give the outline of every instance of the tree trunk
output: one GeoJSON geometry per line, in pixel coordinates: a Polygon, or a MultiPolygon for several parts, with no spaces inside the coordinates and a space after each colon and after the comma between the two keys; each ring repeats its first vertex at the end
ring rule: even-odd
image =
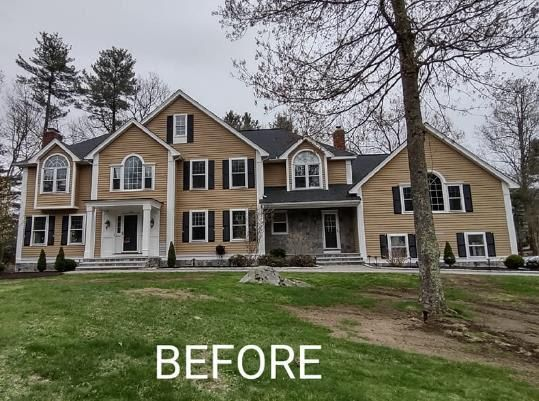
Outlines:
{"type": "Polygon", "coordinates": [[[439,263],[440,253],[436,236],[430,200],[424,144],[425,140],[425,129],[422,117],[418,82],[419,78],[419,68],[415,55],[415,40],[407,14],[405,0],[392,0],[395,21],[394,28],[396,34],[399,53],[401,76],[407,133],[407,148],[413,201],[414,217],[418,254],[418,263],[421,282],[420,299],[425,320],[432,314],[441,314],[447,309],[441,280],[439,263]]]}
{"type": "Polygon", "coordinates": [[[43,133],[47,130],[49,124],[50,116],[51,95],[52,89],[52,84],[53,80],[52,75],[49,79],[48,86],[47,99],[45,113],[45,117],[43,133]]]}

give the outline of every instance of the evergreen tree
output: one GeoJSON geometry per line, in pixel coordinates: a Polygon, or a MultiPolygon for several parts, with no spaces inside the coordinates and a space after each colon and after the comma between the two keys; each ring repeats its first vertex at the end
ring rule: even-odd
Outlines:
{"type": "Polygon", "coordinates": [[[45,271],[47,267],[46,256],[44,249],[41,249],[37,264],[37,268],[39,272],[41,272],[45,271]]]}
{"type": "Polygon", "coordinates": [[[259,121],[253,118],[250,113],[246,112],[243,115],[237,114],[232,110],[231,110],[226,113],[224,120],[225,122],[232,127],[237,130],[247,130],[260,129],[260,125],[259,121]]]}
{"type": "Polygon", "coordinates": [[[51,123],[65,116],[68,112],[67,107],[74,102],[75,88],[78,82],[78,72],[72,63],[74,59],[69,56],[72,47],[65,43],[58,33],[49,34],[43,31],[36,40],[38,45],[34,50],[34,56],[30,57],[28,61],[19,54],[16,63],[30,75],[28,76],[17,75],[17,81],[30,86],[34,93],[34,100],[44,111],[44,120],[43,129],[47,128],[51,123]]]}
{"type": "Polygon", "coordinates": [[[287,113],[278,113],[275,117],[275,118],[271,125],[272,128],[278,128],[286,130],[292,133],[297,133],[297,130],[295,129],[293,120],[291,115],[287,113]]]}
{"type": "Polygon", "coordinates": [[[446,242],[444,250],[444,262],[450,267],[456,263],[456,261],[454,253],[453,253],[451,245],[448,243],[450,242],[446,242]]]}
{"type": "Polygon", "coordinates": [[[171,241],[170,243],[168,253],[167,265],[169,268],[173,268],[176,267],[176,254],[174,245],[171,241]]]}
{"type": "Polygon", "coordinates": [[[91,119],[109,132],[114,132],[122,123],[122,115],[129,107],[129,99],[135,92],[136,83],[134,67],[136,61],[126,49],[113,48],[101,51],[98,58],[91,68],[91,72],[83,71],[83,86],[80,90],[84,100],[79,106],[89,113],[91,119]]]}
{"type": "Polygon", "coordinates": [[[56,258],[55,263],[55,269],[58,271],[64,271],[65,269],[65,254],[63,248],[64,247],[60,247],[59,252],[56,258]]]}

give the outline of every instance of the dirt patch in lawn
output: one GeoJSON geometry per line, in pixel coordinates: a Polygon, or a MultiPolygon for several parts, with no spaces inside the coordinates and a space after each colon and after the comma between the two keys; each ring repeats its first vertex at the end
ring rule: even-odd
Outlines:
{"type": "Polygon", "coordinates": [[[27,279],[36,278],[51,277],[58,276],[63,274],[62,272],[50,271],[44,272],[4,272],[0,273],[0,280],[19,279],[27,279]]]}
{"type": "Polygon", "coordinates": [[[189,289],[173,289],[151,288],[142,288],[140,289],[135,289],[125,290],[124,292],[130,295],[139,296],[150,296],[157,297],[165,299],[188,300],[215,300],[216,298],[211,296],[194,292],[189,289]]]}

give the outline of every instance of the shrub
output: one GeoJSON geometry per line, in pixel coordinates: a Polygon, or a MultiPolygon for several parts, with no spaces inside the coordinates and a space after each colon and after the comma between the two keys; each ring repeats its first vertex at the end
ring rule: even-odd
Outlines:
{"type": "Polygon", "coordinates": [[[235,255],[234,255],[229,258],[229,262],[230,266],[237,267],[246,267],[251,266],[252,262],[249,258],[243,255],[239,254],[235,255]]]}
{"type": "Polygon", "coordinates": [[[38,271],[41,272],[45,271],[47,266],[46,257],[45,251],[42,248],[38,259],[37,266],[38,271]]]}
{"type": "Polygon", "coordinates": [[[446,242],[444,250],[444,262],[450,267],[456,263],[455,255],[454,254],[450,244],[448,243],[450,242],[446,242]]]}
{"type": "Polygon", "coordinates": [[[285,258],[281,257],[277,257],[270,255],[263,255],[258,258],[258,264],[263,266],[276,267],[284,267],[288,266],[288,262],[285,258]]]}
{"type": "Polygon", "coordinates": [[[175,247],[172,241],[171,241],[169,245],[167,261],[167,267],[170,268],[175,268],[176,266],[177,259],[176,254],[175,247]]]}
{"type": "Polygon", "coordinates": [[[220,256],[223,256],[226,252],[225,246],[221,245],[217,245],[216,248],[216,254],[220,256]]]}
{"type": "Polygon", "coordinates": [[[65,265],[64,267],[65,261],[65,256],[64,252],[63,247],[60,247],[58,254],[56,258],[54,266],[57,271],[65,271],[65,265]]]}
{"type": "Polygon", "coordinates": [[[315,260],[312,256],[308,255],[295,255],[291,257],[290,257],[288,261],[289,266],[302,267],[312,267],[316,266],[315,260]]]}
{"type": "Polygon", "coordinates": [[[6,264],[5,266],[4,262],[0,261],[0,273],[4,271],[6,268],[6,264]]]}
{"type": "Polygon", "coordinates": [[[286,252],[284,249],[280,248],[273,248],[275,249],[271,249],[269,253],[272,257],[279,258],[286,258],[286,252]]]}
{"type": "Polygon", "coordinates": [[[508,269],[517,269],[524,266],[524,258],[519,255],[514,254],[509,256],[505,259],[504,264],[508,269]]]}
{"type": "Polygon", "coordinates": [[[77,266],[77,262],[75,260],[71,259],[64,259],[63,266],[63,270],[60,271],[71,271],[75,270],[77,266]]]}

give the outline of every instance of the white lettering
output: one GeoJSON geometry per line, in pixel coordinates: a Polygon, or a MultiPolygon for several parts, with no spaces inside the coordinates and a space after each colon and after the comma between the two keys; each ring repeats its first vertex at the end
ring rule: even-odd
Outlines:
{"type": "Polygon", "coordinates": [[[186,345],[186,379],[206,379],[209,377],[205,374],[192,374],[191,368],[193,364],[205,364],[205,359],[192,359],[192,350],[207,350],[207,345],[186,345]]]}
{"type": "Polygon", "coordinates": [[[232,364],[232,360],[226,359],[219,359],[219,358],[218,354],[219,350],[229,350],[234,349],[234,345],[213,345],[212,350],[212,367],[213,367],[212,371],[212,375],[213,379],[218,379],[218,373],[219,365],[230,365],[232,364]]]}
{"type": "Polygon", "coordinates": [[[296,379],[292,371],[288,365],[293,361],[294,356],[294,352],[291,346],[285,345],[271,345],[271,379],[276,379],[277,366],[281,366],[285,369],[290,379],[296,379]],[[277,360],[277,350],[284,350],[289,354],[285,361],[277,360]]]}
{"type": "Polygon", "coordinates": [[[168,345],[157,345],[157,379],[174,379],[179,375],[180,371],[180,367],[177,361],[179,354],[178,348],[174,346],[168,345]],[[163,374],[163,364],[169,364],[174,366],[174,372],[170,374],[163,374]],[[163,351],[165,350],[172,351],[173,355],[172,358],[163,358],[163,351]]]}
{"type": "Polygon", "coordinates": [[[322,346],[318,345],[300,345],[300,379],[321,379],[321,375],[314,374],[305,374],[305,365],[310,364],[319,364],[319,359],[306,359],[305,354],[305,350],[320,350],[322,346]]]}
{"type": "Polygon", "coordinates": [[[263,374],[265,366],[265,359],[264,354],[261,348],[255,345],[247,345],[240,349],[238,356],[238,369],[243,377],[249,380],[254,380],[258,378],[263,374]],[[259,368],[256,373],[251,375],[245,372],[243,365],[243,360],[244,354],[249,350],[253,350],[257,352],[259,356],[259,368]]]}

